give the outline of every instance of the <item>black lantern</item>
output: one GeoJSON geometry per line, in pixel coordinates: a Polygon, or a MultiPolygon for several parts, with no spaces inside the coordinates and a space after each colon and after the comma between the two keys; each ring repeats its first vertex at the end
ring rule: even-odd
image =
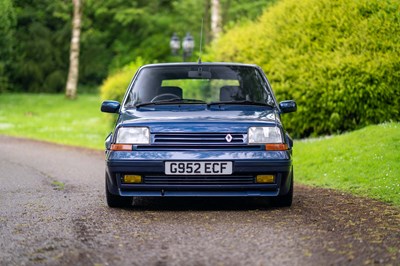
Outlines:
{"type": "MultiPolygon", "coordinates": [[[[188,33],[187,33],[182,42],[183,54],[183,61],[186,61],[186,58],[190,57],[192,54],[194,49],[194,45],[195,45],[193,37],[188,33]]],[[[181,47],[179,38],[175,32],[171,38],[170,43],[170,45],[171,51],[173,55],[178,55],[181,47]]]]}

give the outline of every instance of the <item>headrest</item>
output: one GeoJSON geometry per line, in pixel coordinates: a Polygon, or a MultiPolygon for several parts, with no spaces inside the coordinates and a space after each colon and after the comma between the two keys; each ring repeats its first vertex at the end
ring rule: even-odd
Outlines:
{"type": "Polygon", "coordinates": [[[162,87],[161,87],[158,94],[160,94],[169,93],[174,94],[181,98],[182,98],[183,92],[182,94],[182,89],[180,87],[174,86],[164,86],[162,87]]]}
{"type": "Polygon", "coordinates": [[[233,101],[244,100],[245,98],[240,87],[238,86],[224,86],[220,88],[220,101],[233,101]]]}

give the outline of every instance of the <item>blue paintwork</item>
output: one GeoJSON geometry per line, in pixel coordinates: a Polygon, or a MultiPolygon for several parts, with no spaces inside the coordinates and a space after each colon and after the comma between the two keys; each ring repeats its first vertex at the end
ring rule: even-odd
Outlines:
{"type": "MultiPolygon", "coordinates": [[[[249,126],[258,126],[277,125],[281,126],[281,122],[276,110],[254,107],[250,109],[248,105],[244,110],[219,110],[215,111],[207,109],[198,110],[186,111],[163,111],[165,110],[144,111],[133,109],[121,114],[120,121],[118,127],[129,126],[146,126],[150,127],[150,133],[156,133],[171,132],[180,133],[184,132],[188,133],[195,132],[210,132],[247,133],[249,126]]],[[[162,106],[163,109],[167,106],[162,106]]],[[[236,105],[235,109],[239,108],[236,105]]]]}
{"type": "Polygon", "coordinates": [[[103,112],[112,113],[117,113],[120,108],[120,103],[116,101],[113,101],[107,100],[105,101],[104,101],[101,107],[101,111],[103,112]]]}
{"type": "Polygon", "coordinates": [[[112,161],[140,161],[147,160],[145,161],[164,160],[247,160],[251,163],[254,160],[291,160],[290,152],[286,151],[242,151],[238,150],[232,151],[218,151],[208,150],[204,152],[199,152],[199,150],[185,151],[153,151],[113,151],[108,153],[107,160],[112,161]]]}
{"type": "MultiPolygon", "coordinates": [[[[196,104],[180,104],[148,105],[136,108],[132,107],[128,108],[120,107],[116,130],[106,138],[106,179],[108,191],[113,194],[121,196],[248,196],[275,196],[287,194],[292,184],[292,141],[287,134],[285,141],[289,146],[289,151],[266,151],[263,145],[246,145],[248,128],[252,126],[277,126],[285,133],[280,117],[281,113],[295,111],[297,107],[293,101],[286,101],[275,107],[247,105],[236,105],[222,104],[218,105],[196,104]],[[276,182],[272,184],[175,184],[121,184],[121,178],[123,174],[151,175],[164,176],[164,167],[165,161],[186,161],[233,161],[233,175],[242,175],[272,174],[276,175],[276,182]],[[154,142],[154,134],[171,133],[204,133],[243,134],[245,142],[244,144],[235,146],[230,143],[222,145],[197,147],[196,145],[186,146],[178,142],[161,145],[154,142]],[[132,151],[110,151],[110,144],[115,143],[118,127],[143,126],[150,128],[151,137],[149,145],[134,145],[132,151]]],[[[118,105],[114,102],[107,102],[104,108],[104,112],[114,112],[118,105]]],[[[156,65],[168,67],[170,65],[156,65]]],[[[257,66],[251,66],[256,68],[261,71],[257,66]]]]}
{"type": "Polygon", "coordinates": [[[121,115],[120,120],[123,124],[146,122],[178,122],[187,121],[193,123],[198,123],[203,121],[210,122],[215,122],[219,123],[224,122],[231,122],[233,121],[237,124],[242,124],[243,122],[254,123],[260,122],[264,123],[268,122],[273,124],[277,123],[281,123],[276,110],[268,109],[261,107],[247,106],[238,110],[239,106],[228,106],[223,109],[208,109],[203,107],[205,105],[195,106],[188,105],[185,110],[175,109],[177,110],[168,110],[175,107],[177,106],[162,106],[153,107],[151,111],[141,109],[129,109],[121,115]]]}

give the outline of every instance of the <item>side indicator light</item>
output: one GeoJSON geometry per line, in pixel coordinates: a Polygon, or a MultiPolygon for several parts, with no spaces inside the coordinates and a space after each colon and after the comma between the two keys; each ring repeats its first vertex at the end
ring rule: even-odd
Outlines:
{"type": "Polygon", "coordinates": [[[123,180],[124,183],[141,183],[142,181],[142,177],[139,175],[124,175],[123,180]]]}
{"type": "Polygon", "coordinates": [[[111,146],[111,150],[116,151],[132,151],[132,145],[130,144],[112,144],[111,146]]]}
{"type": "Polygon", "coordinates": [[[275,176],[273,175],[257,175],[256,178],[256,183],[274,183],[275,181],[275,176]]]}
{"type": "Polygon", "coordinates": [[[286,144],[266,144],[265,147],[266,150],[279,151],[289,150],[288,149],[288,145],[286,144]]]}

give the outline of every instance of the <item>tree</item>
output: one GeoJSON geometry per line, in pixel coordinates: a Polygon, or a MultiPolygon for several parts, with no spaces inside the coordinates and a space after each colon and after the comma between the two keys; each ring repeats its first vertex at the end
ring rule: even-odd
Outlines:
{"type": "Polygon", "coordinates": [[[221,23],[222,17],[221,19],[220,5],[220,1],[218,0],[211,0],[211,32],[212,38],[213,40],[218,39],[219,36],[222,30],[221,27],[221,23]]]}
{"type": "Polygon", "coordinates": [[[8,75],[6,72],[7,67],[10,63],[11,51],[13,40],[13,30],[15,22],[15,16],[13,6],[11,0],[0,0],[0,9],[3,12],[0,12],[0,36],[2,36],[0,39],[0,92],[5,91],[8,85],[8,75]]]}
{"type": "Polygon", "coordinates": [[[67,82],[66,87],[66,98],[72,99],[76,98],[77,89],[79,73],[79,58],[80,42],[81,20],[82,15],[81,8],[81,0],[72,0],[73,4],[73,12],[72,29],[72,33],[70,51],[70,63],[67,82]]]}

